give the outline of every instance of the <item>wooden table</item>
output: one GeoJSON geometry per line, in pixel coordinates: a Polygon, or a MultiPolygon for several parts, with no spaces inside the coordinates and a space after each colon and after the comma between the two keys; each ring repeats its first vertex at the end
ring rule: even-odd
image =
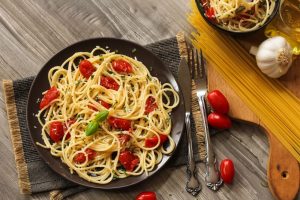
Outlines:
{"type": "MultiPolygon", "coordinates": [[[[48,59],[61,49],[77,41],[94,37],[117,37],[131,40],[141,44],[146,44],[174,36],[178,31],[183,30],[187,33],[191,32],[191,28],[186,20],[186,16],[189,11],[189,1],[183,0],[148,0],[142,1],[136,0],[122,1],[102,0],[104,1],[88,0],[75,1],[69,0],[62,1],[56,0],[51,1],[43,0],[35,1],[1,0],[0,5],[1,32],[0,55],[0,79],[18,79],[36,74],[48,59]]],[[[74,199],[133,199],[136,194],[144,190],[156,191],[162,199],[231,199],[262,199],[266,200],[273,198],[267,186],[266,170],[268,150],[267,136],[257,127],[235,122],[232,129],[213,136],[212,140],[218,160],[228,157],[234,161],[236,170],[234,184],[224,186],[217,192],[213,192],[204,186],[202,192],[195,198],[185,191],[186,174],[185,167],[175,168],[165,168],[156,176],[136,186],[125,192],[102,191],[92,189],[71,198],[74,199]]],[[[16,169],[7,121],[6,112],[3,96],[1,89],[0,102],[0,155],[1,159],[0,166],[1,185],[0,189],[1,199],[48,199],[48,194],[38,194],[31,196],[27,196],[19,194],[16,169]]],[[[198,174],[203,185],[204,185],[204,163],[198,163],[198,174]]]]}

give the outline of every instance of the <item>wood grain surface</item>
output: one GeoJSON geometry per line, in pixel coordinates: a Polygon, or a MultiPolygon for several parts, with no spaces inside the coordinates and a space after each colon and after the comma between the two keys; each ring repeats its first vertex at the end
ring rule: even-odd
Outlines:
{"type": "MultiPolygon", "coordinates": [[[[146,44],[174,36],[179,31],[184,30],[187,34],[191,32],[190,26],[186,20],[186,16],[189,11],[189,1],[183,0],[147,0],[143,1],[133,0],[124,1],[118,0],[104,0],[100,1],[94,0],[27,0],[0,0],[0,31],[1,35],[0,50],[0,79],[18,79],[36,74],[46,61],[63,48],[77,41],[94,37],[117,37],[131,40],[141,44],[146,44]]],[[[216,134],[212,139],[218,161],[227,157],[234,161],[236,170],[235,179],[233,185],[225,185],[217,192],[213,192],[204,186],[204,163],[198,163],[198,174],[203,185],[203,190],[197,197],[193,197],[185,191],[186,174],[185,167],[163,169],[160,173],[139,185],[123,191],[105,191],[92,189],[71,198],[72,199],[99,199],[103,200],[116,199],[120,200],[133,199],[136,194],[144,190],[152,190],[157,192],[161,199],[167,200],[194,199],[221,199],[240,200],[261,199],[265,200],[274,199],[267,185],[268,138],[258,126],[235,122],[232,129],[216,134]]],[[[48,193],[26,196],[19,194],[16,170],[8,128],[5,106],[2,92],[1,90],[0,101],[0,156],[2,160],[0,164],[1,188],[0,186],[1,199],[48,199],[48,193]]]]}

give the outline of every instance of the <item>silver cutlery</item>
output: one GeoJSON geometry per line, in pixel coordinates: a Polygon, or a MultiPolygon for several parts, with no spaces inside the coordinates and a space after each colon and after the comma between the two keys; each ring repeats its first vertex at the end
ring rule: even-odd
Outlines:
{"type": "Polygon", "coordinates": [[[183,94],[184,98],[185,110],[186,110],[185,115],[185,124],[187,137],[188,147],[188,158],[187,171],[188,179],[186,185],[186,191],[190,193],[194,196],[195,196],[201,191],[202,187],[198,179],[197,180],[196,166],[194,158],[194,154],[192,145],[191,126],[190,120],[191,114],[191,88],[192,86],[191,81],[190,70],[187,64],[187,62],[185,58],[183,58],[180,63],[178,73],[178,78],[183,94]]]}
{"type": "Polygon", "coordinates": [[[189,57],[190,65],[192,69],[192,78],[194,81],[196,89],[196,93],[201,113],[205,137],[205,141],[206,155],[205,159],[206,169],[205,180],[207,187],[215,191],[219,189],[224,181],[220,178],[220,174],[219,172],[216,158],[213,149],[210,139],[210,137],[207,119],[207,113],[206,109],[205,98],[207,91],[207,79],[205,65],[202,53],[202,51],[199,53],[197,49],[193,48],[189,48],[188,52],[190,56],[189,57]]]}

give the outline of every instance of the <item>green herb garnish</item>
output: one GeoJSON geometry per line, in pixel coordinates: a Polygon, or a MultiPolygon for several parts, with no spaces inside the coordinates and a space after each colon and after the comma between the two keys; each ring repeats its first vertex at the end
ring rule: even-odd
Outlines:
{"type": "Polygon", "coordinates": [[[239,6],[235,11],[236,15],[237,14],[241,12],[245,9],[245,6],[239,6]]]}

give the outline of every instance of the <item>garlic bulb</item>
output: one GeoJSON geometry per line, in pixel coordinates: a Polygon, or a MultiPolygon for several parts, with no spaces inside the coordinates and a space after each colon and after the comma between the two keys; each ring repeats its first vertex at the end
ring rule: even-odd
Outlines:
{"type": "Polygon", "coordinates": [[[250,53],[256,55],[256,61],[258,66],[262,72],[272,78],[278,78],[283,75],[286,74],[292,63],[292,50],[290,45],[285,38],[284,38],[280,36],[276,36],[268,39],[261,43],[257,50],[256,49],[252,47],[250,51],[250,53]]]}

